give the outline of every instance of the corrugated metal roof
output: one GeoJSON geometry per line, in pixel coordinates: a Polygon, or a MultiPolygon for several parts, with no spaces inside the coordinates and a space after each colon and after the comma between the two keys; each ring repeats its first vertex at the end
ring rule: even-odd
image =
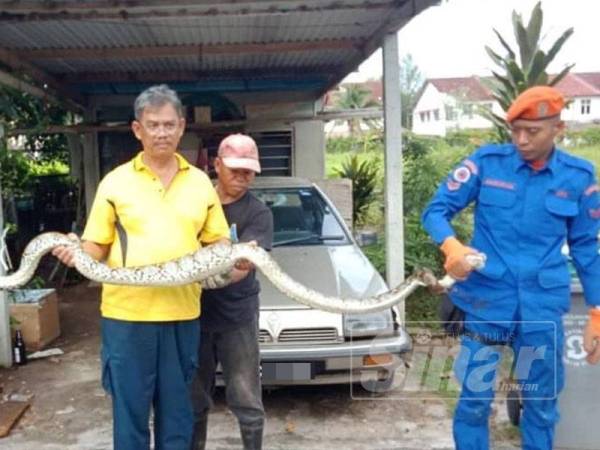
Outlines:
{"type": "Polygon", "coordinates": [[[452,78],[434,78],[426,80],[434,85],[439,91],[447,94],[460,97],[468,101],[478,101],[493,100],[492,92],[481,82],[479,77],[471,76],[472,77],[452,78]]]}
{"type": "Polygon", "coordinates": [[[346,59],[357,53],[351,50],[317,50],[310,53],[306,52],[291,52],[285,55],[280,53],[266,54],[241,54],[190,56],[157,57],[139,58],[119,58],[111,59],[108,65],[106,59],[76,59],[72,60],[66,59],[47,60],[43,65],[53,73],[58,74],[86,72],[108,73],[113,71],[122,72],[150,72],[173,71],[208,71],[218,73],[219,71],[249,69],[259,71],[266,71],[277,68],[290,68],[308,66],[314,67],[336,65],[342,64],[346,59]]]}
{"type": "MultiPolygon", "coordinates": [[[[63,83],[69,84],[66,88],[81,90],[85,94],[92,79],[114,84],[127,83],[139,76],[149,82],[155,73],[157,83],[171,77],[207,80],[235,77],[231,71],[241,71],[240,79],[264,78],[264,73],[273,73],[273,80],[298,80],[304,76],[314,79],[320,77],[322,85],[314,91],[320,92],[345,76],[379,46],[385,33],[400,28],[404,23],[438,0],[387,0],[269,1],[223,0],[216,2],[183,0],[167,2],[152,0],[141,3],[124,0],[94,0],[16,1],[1,1],[0,12],[0,69],[17,72],[30,64],[63,83]],[[79,49],[90,50],[82,55],[63,54],[59,52],[79,49]],[[182,49],[172,55],[164,54],[164,47],[182,49]],[[119,49],[136,49],[137,55],[118,53],[119,49]],[[285,47],[287,43],[298,43],[307,48],[285,47]],[[40,50],[52,50],[53,54],[39,55],[40,50]],[[151,53],[162,47],[163,53],[151,53]]],[[[312,81],[299,86],[314,86],[312,81]]]]}
{"type": "Polygon", "coordinates": [[[584,73],[580,74],[574,73],[568,73],[562,80],[557,83],[556,88],[559,89],[567,98],[580,97],[596,96],[600,95],[600,82],[596,87],[592,81],[600,81],[600,73],[584,73]]]}
{"type": "Polygon", "coordinates": [[[52,22],[31,22],[3,24],[0,28],[0,41],[5,48],[15,50],[50,48],[77,48],[136,47],[160,45],[218,44],[229,43],[261,43],[307,41],[317,41],[321,39],[334,39],[351,38],[357,40],[368,38],[381,23],[381,11],[367,12],[356,18],[356,12],[332,13],[307,13],[295,16],[267,15],[258,16],[182,18],[141,20],[122,22],[102,20],[63,20],[52,22]]]}

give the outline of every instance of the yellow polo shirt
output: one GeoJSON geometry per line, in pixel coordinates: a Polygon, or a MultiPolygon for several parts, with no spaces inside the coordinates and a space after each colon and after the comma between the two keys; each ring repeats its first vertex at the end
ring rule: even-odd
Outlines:
{"type": "MultiPolygon", "coordinates": [[[[160,180],[142,160],[140,152],[134,159],[116,168],[105,176],[99,185],[83,236],[84,240],[110,245],[107,263],[110,267],[136,266],[165,262],[196,251],[204,243],[211,243],[223,238],[229,238],[229,229],[217,194],[208,176],[177,154],[179,169],[170,186],[166,190],[160,180]]],[[[173,287],[154,287],[103,285],[101,311],[103,317],[131,321],[171,321],[196,319],[200,313],[200,284],[195,284],[173,287]]]]}

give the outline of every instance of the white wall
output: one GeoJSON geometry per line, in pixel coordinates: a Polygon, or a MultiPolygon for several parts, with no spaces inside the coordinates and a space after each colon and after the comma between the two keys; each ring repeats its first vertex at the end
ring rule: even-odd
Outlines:
{"type": "Polygon", "coordinates": [[[412,131],[418,134],[443,136],[445,133],[445,122],[444,99],[442,95],[433,84],[428,83],[418,102],[413,111],[413,118],[412,131]]]}
{"type": "Polygon", "coordinates": [[[413,123],[412,130],[417,134],[444,136],[448,131],[462,129],[484,129],[489,128],[493,125],[488,120],[476,113],[479,108],[491,104],[493,112],[501,116],[504,114],[500,106],[497,102],[490,100],[478,102],[466,102],[457,100],[455,97],[440,92],[432,84],[428,84],[417,104],[413,112],[413,123]],[[468,113],[465,109],[472,108],[472,114],[468,113]],[[447,114],[452,111],[451,115],[447,114]]]}
{"type": "Polygon", "coordinates": [[[580,97],[574,98],[568,108],[563,110],[562,117],[564,121],[583,123],[589,123],[600,121],[600,96],[595,97],[580,97]],[[582,105],[585,100],[589,100],[589,113],[582,113],[582,105]]]}
{"type": "Polygon", "coordinates": [[[325,178],[325,144],[324,125],[322,121],[314,120],[316,121],[297,121],[293,123],[294,136],[292,176],[314,179],[325,178]]]}
{"type": "Polygon", "coordinates": [[[446,120],[445,127],[446,131],[465,129],[485,129],[490,128],[494,125],[490,121],[478,113],[482,108],[490,107],[494,113],[502,117],[505,113],[497,102],[493,100],[489,100],[474,102],[457,102],[453,97],[446,95],[446,106],[453,107],[456,115],[456,120],[446,120]],[[469,107],[472,112],[467,112],[469,107]]]}

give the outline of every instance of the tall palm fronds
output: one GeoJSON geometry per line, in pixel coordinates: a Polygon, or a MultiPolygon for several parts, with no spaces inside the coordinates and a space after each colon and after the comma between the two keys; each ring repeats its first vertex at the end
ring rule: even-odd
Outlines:
{"type": "MultiPolygon", "coordinates": [[[[548,65],[552,62],[566,41],[573,33],[573,28],[568,29],[552,44],[547,52],[540,49],[543,20],[543,12],[539,1],[533,9],[528,25],[524,25],[522,16],[514,10],[512,14],[512,25],[518,47],[518,52],[513,49],[495,28],[494,32],[507,55],[503,56],[488,46],[484,47],[492,60],[501,70],[492,72],[494,81],[490,86],[494,97],[499,103],[503,110],[507,111],[514,99],[527,88],[538,85],[556,85],[570,71],[574,64],[567,65],[560,73],[551,79],[547,72],[548,65]]],[[[489,110],[482,110],[478,112],[493,123],[495,127],[500,141],[506,141],[510,137],[507,124],[503,118],[489,110]]]]}

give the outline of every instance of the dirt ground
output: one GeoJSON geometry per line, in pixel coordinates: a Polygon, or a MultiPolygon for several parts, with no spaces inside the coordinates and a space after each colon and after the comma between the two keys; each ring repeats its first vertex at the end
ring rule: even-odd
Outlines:
{"type": "MultiPolygon", "coordinates": [[[[101,388],[99,380],[99,288],[82,283],[59,291],[62,335],[50,346],[62,349],[65,355],[30,362],[25,366],[9,369],[0,369],[0,386],[4,396],[16,395],[32,396],[32,405],[8,436],[0,441],[0,447],[5,450],[103,450],[112,448],[111,413],[110,399],[101,388]]],[[[453,448],[451,433],[451,415],[448,401],[438,400],[395,399],[385,395],[374,399],[356,400],[351,394],[349,386],[327,386],[323,387],[300,387],[265,390],[264,399],[267,416],[264,450],[316,450],[336,448],[341,450],[386,449],[442,449],[453,448]]],[[[215,408],[210,417],[208,448],[220,450],[239,449],[240,443],[235,418],[227,409],[220,390],[215,408]]],[[[516,432],[507,423],[507,419],[502,413],[504,406],[499,403],[494,421],[497,448],[514,448],[516,432]]]]}

